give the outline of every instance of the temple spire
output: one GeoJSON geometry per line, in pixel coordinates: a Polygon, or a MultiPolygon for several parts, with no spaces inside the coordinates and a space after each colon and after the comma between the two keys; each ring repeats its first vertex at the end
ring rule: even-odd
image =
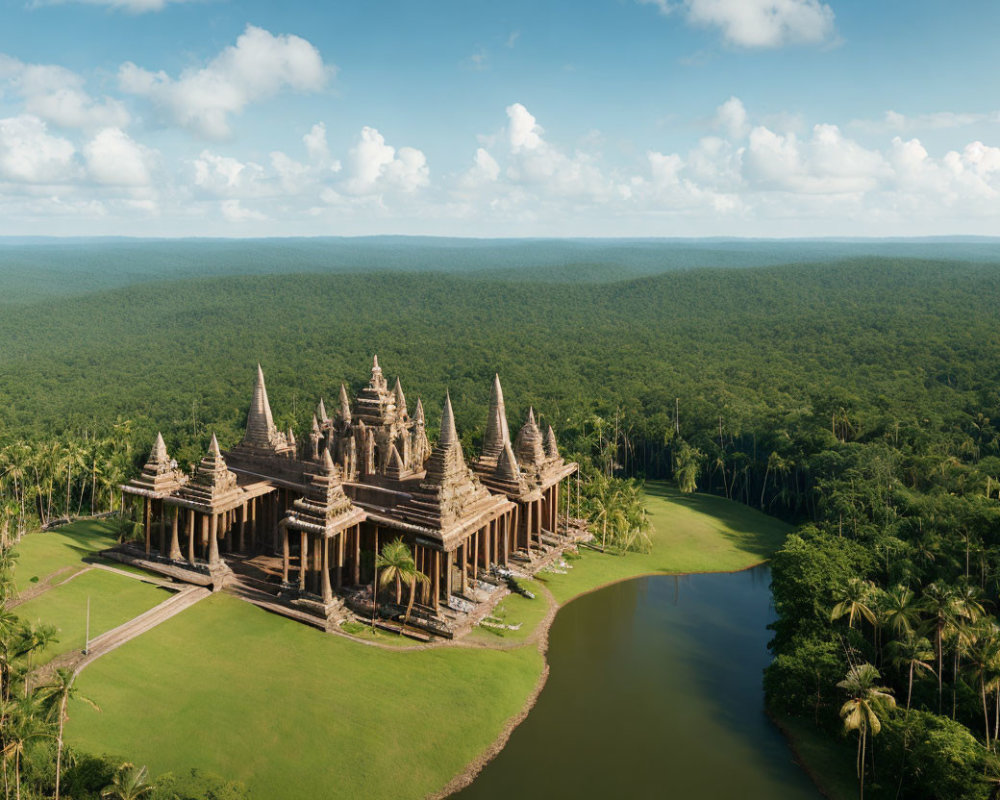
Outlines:
{"type": "Polygon", "coordinates": [[[211,442],[210,441],[209,454],[210,456],[216,459],[221,459],[221,452],[217,438],[216,434],[213,431],[211,442]]]}
{"type": "Polygon", "coordinates": [[[323,465],[325,471],[327,475],[333,475],[335,471],[334,463],[329,449],[324,448],[323,465]]]}
{"type": "Polygon", "coordinates": [[[504,443],[510,441],[510,437],[502,389],[498,373],[494,379],[490,400],[486,431],[484,436],[482,456],[487,459],[494,459],[499,457],[503,449],[504,443]]]}
{"type": "Polygon", "coordinates": [[[312,420],[311,430],[313,434],[320,434],[320,429],[319,422],[316,415],[314,413],[312,420]]]}
{"type": "Polygon", "coordinates": [[[553,429],[551,425],[548,425],[544,443],[544,450],[546,455],[550,460],[554,460],[560,457],[557,440],[553,429]]]}
{"type": "Polygon", "coordinates": [[[496,476],[503,480],[512,483],[516,483],[519,478],[519,467],[510,442],[509,440],[504,443],[503,449],[497,463],[496,476]]]}
{"type": "Polygon", "coordinates": [[[397,376],[394,387],[394,398],[397,414],[402,417],[407,415],[406,400],[401,385],[399,377],[397,376]]]}
{"type": "Polygon", "coordinates": [[[317,404],[316,416],[320,422],[325,424],[329,419],[325,408],[325,404],[323,398],[320,398],[318,405],[317,404]]]}
{"type": "Polygon", "coordinates": [[[442,417],[440,437],[439,438],[439,447],[446,448],[458,443],[458,438],[454,419],[454,415],[450,398],[450,393],[446,392],[446,399],[442,417]]]}
{"type": "Polygon", "coordinates": [[[158,432],[154,446],[147,463],[151,465],[169,465],[169,456],[161,433],[158,432]]]}
{"type": "Polygon", "coordinates": [[[270,448],[274,442],[276,431],[266,389],[263,372],[259,363],[258,366],[256,383],[248,415],[246,431],[243,442],[259,448],[270,448]]]}
{"type": "Polygon", "coordinates": [[[536,422],[532,407],[527,420],[519,432],[514,446],[514,450],[520,464],[525,467],[538,467],[547,459],[543,446],[543,437],[536,422]]]}
{"type": "Polygon", "coordinates": [[[415,410],[414,418],[415,422],[419,425],[425,425],[425,419],[423,407],[421,398],[418,397],[417,404],[415,410]]]}
{"type": "Polygon", "coordinates": [[[342,383],[340,387],[339,406],[339,413],[342,420],[346,423],[351,423],[351,414],[349,401],[345,385],[342,383]]]}

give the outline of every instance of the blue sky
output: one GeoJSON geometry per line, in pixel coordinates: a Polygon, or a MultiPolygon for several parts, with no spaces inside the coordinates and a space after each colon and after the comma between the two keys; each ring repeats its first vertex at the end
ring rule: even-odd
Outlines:
{"type": "Polygon", "coordinates": [[[762,0],[590,0],[586,2],[232,2],[156,0],[0,0],[0,234],[210,236],[406,233],[475,236],[768,236],[992,234],[1000,233],[1000,63],[995,42],[1000,6],[994,2],[762,0]]]}

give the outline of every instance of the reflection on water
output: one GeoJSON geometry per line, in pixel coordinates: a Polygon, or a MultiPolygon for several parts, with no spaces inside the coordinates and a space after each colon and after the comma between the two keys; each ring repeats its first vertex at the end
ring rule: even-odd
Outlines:
{"type": "Polygon", "coordinates": [[[576,600],[560,611],[550,634],[550,677],[535,707],[511,737],[505,749],[459,797],[465,800],[500,798],[608,797],[737,798],[744,800],[815,800],[820,795],[794,761],[782,736],[764,715],[761,673],[769,661],[767,624],[773,620],[767,566],[740,573],[642,578],[615,585],[576,600]]]}

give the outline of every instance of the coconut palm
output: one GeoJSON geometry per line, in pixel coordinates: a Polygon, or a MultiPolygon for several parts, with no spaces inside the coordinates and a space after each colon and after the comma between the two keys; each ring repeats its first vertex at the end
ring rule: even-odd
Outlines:
{"type": "Polygon", "coordinates": [[[919,637],[911,632],[903,638],[890,643],[888,647],[890,661],[895,667],[908,671],[908,687],[906,709],[910,709],[914,677],[916,672],[923,671],[935,674],[930,662],[934,656],[934,652],[929,641],[924,637],[919,637]]]}
{"type": "Polygon", "coordinates": [[[64,722],[67,718],[67,705],[70,698],[83,701],[99,712],[99,707],[91,700],[79,694],[74,687],[75,675],[70,669],[61,668],[56,671],[53,683],[42,688],[41,692],[42,700],[48,707],[48,718],[56,717],[57,724],[57,750],[54,797],[58,800],[60,793],[61,767],[62,763],[64,722]]]}
{"type": "Polygon", "coordinates": [[[13,760],[15,780],[15,797],[20,800],[21,794],[21,761],[30,743],[49,734],[49,730],[41,718],[36,699],[32,694],[18,699],[4,702],[0,707],[0,715],[3,721],[3,743],[2,754],[5,765],[13,760]]]}
{"type": "Polygon", "coordinates": [[[941,713],[943,694],[943,652],[945,636],[950,632],[958,613],[958,608],[954,589],[944,584],[932,583],[925,586],[920,603],[922,610],[930,616],[929,623],[937,656],[938,700],[938,713],[941,713]]]}
{"type": "Polygon", "coordinates": [[[853,628],[855,617],[862,617],[870,622],[874,626],[876,622],[876,615],[873,608],[872,597],[873,583],[855,577],[849,579],[846,585],[842,587],[831,613],[831,622],[847,615],[849,627],[853,628]]]}
{"type": "Polygon", "coordinates": [[[907,636],[913,632],[919,620],[919,608],[916,601],[916,594],[901,583],[880,596],[879,611],[880,622],[895,636],[907,636]]]}
{"type": "Polygon", "coordinates": [[[881,720],[879,715],[896,705],[890,689],[876,684],[880,677],[878,670],[870,664],[864,663],[850,668],[844,680],[840,681],[837,685],[848,693],[848,699],[841,708],[840,713],[845,732],[858,731],[857,773],[859,781],[859,799],[864,800],[864,787],[865,756],[869,731],[873,737],[881,731],[881,720]]]}
{"type": "Polygon", "coordinates": [[[151,795],[155,786],[148,781],[148,774],[146,766],[137,767],[131,763],[125,761],[116,772],[112,782],[109,786],[102,790],[101,797],[107,800],[140,800],[151,795]]]}
{"type": "Polygon", "coordinates": [[[379,586],[395,585],[395,601],[397,605],[401,602],[402,587],[405,582],[409,587],[409,600],[403,622],[404,629],[412,611],[417,585],[429,584],[429,578],[417,569],[410,549],[400,537],[385,544],[376,560],[376,567],[381,570],[378,580],[379,586]]]}
{"type": "Polygon", "coordinates": [[[986,748],[990,748],[990,724],[986,698],[988,692],[1000,685],[1000,633],[995,624],[990,623],[978,630],[974,641],[968,651],[973,675],[978,683],[984,716],[986,748]]]}

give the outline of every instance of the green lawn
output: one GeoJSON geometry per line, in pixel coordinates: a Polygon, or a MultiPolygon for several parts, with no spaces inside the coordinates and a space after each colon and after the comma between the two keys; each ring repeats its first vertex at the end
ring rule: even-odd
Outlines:
{"type": "Polygon", "coordinates": [[[494,740],[504,721],[518,711],[542,669],[542,657],[533,646],[507,651],[452,647],[413,652],[395,652],[352,642],[265,612],[229,596],[215,595],[93,663],[78,678],[79,690],[102,706],[98,714],[82,703],[72,704],[67,732],[73,744],[88,751],[114,753],[149,766],[153,774],[197,766],[247,783],[256,798],[421,797],[442,786],[494,740]]]}
{"type": "Polygon", "coordinates": [[[478,642],[502,645],[508,645],[524,641],[533,632],[544,617],[549,607],[549,603],[536,582],[531,580],[523,580],[519,583],[537,596],[532,600],[517,594],[511,594],[499,603],[493,615],[502,619],[504,624],[515,625],[521,622],[521,626],[517,631],[506,630],[501,633],[487,628],[477,627],[466,638],[471,642],[478,642]]]}
{"type": "Polygon", "coordinates": [[[653,528],[652,534],[653,548],[649,554],[630,553],[625,556],[605,554],[581,547],[582,559],[570,562],[574,567],[565,575],[547,573],[540,576],[561,604],[579,594],[609,583],[644,574],[733,571],[743,569],[767,559],[780,545],[791,528],[784,523],[743,505],[714,496],[705,494],[683,495],[670,486],[660,483],[650,483],[646,485],[647,509],[653,528]]]}
{"type": "Polygon", "coordinates": [[[62,570],[55,578],[56,583],[64,580],[84,568],[83,559],[116,543],[116,535],[112,525],[104,521],[88,520],[73,523],[52,531],[40,531],[27,534],[15,548],[18,555],[15,577],[18,590],[22,591],[44,580],[55,572],[62,570]]]}
{"type": "Polygon", "coordinates": [[[169,595],[168,591],[143,582],[94,568],[66,583],[56,586],[15,608],[15,614],[33,623],[43,623],[56,625],[58,641],[51,644],[42,651],[33,655],[33,665],[40,665],[65,652],[82,649],[85,643],[87,601],[90,597],[90,634],[92,638],[129,620],[166,599],[169,595]]]}

